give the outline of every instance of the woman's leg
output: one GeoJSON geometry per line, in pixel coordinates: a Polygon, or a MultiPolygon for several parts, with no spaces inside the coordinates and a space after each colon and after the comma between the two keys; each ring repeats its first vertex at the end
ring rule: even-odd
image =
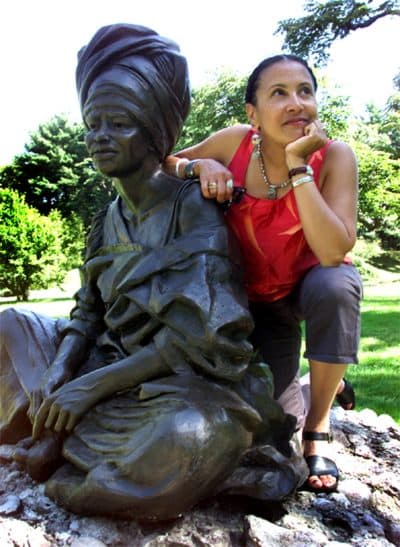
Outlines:
{"type": "MultiPolygon", "coordinates": [[[[307,416],[304,429],[305,431],[320,432],[328,432],[330,428],[329,416],[331,407],[337,392],[340,383],[348,365],[326,363],[310,360],[310,407],[307,416]]],[[[304,440],[304,453],[305,457],[315,455],[327,455],[329,450],[325,442],[309,440],[304,440]]],[[[315,475],[311,475],[308,480],[310,485],[314,488],[329,487],[333,486],[337,479],[329,475],[319,477],[315,475]]]]}
{"type": "MultiPolygon", "coordinates": [[[[360,334],[360,302],[362,294],[362,284],[357,270],[348,264],[333,268],[315,267],[307,274],[300,287],[300,307],[306,323],[306,350],[305,355],[310,361],[310,404],[304,431],[329,432],[329,414],[334,399],[341,386],[341,381],[349,363],[357,363],[357,353],[360,334]]],[[[324,442],[307,439],[304,443],[304,456],[322,455],[324,442]]],[[[310,476],[309,483],[315,488],[330,487],[337,481],[333,476],[310,476]]]]}
{"type": "Polygon", "coordinates": [[[262,360],[270,367],[274,381],[274,398],[281,406],[285,412],[295,416],[297,420],[297,428],[299,429],[303,426],[305,417],[305,407],[301,387],[298,376],[301,340],[300,317],[298,311],[294,309],[294,301],[290,296],[275,302],[250,302],[250,310],[254,319],[255,327],[250,339],[255,348],[261,355],[262,360]]]}

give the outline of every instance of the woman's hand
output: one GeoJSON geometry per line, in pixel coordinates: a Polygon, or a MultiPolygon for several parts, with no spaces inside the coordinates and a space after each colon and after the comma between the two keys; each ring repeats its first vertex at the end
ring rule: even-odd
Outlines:
{"type": "Polygon", "coordinates": [[[324,146],[328,140],[324,127],[320,120],[315,120],[304,128],[304,136],[301,137],[287,145],[285,150],[286,154],[286,160],[289,170],[295,167],[297,167],[306,163],[309,156],[316,151],[324,146]]]}
{"type": "Polygon", "coordinates": [[[215,199],[221,203],[231,199],[233,190],[233,175],[224,165],[217,161],[212,159],[200,159],[202,160],[197,160],[202,194],[206,199],[215,199]]]}
{"type": "Polygon", "coordinates": [[[98,383],[93,374],[89,374],[73,380],[64,385],[48,396],[42,403],[34,420],[33,431],[32,436],[35,441],[40,437],[45,427],[56,432],[70,432],[74,427],[80,418],[95,404],[103,397],[98,383]]]}

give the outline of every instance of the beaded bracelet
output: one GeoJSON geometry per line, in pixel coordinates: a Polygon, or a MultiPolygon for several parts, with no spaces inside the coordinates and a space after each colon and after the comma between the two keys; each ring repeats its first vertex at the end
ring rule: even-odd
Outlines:
{"type": "Polygon", "coordinates": [[[292,187],[295,188],[301,185],[306,183],[313,182],[314,180],[313,176],[307,175],[302,177],[292,182],[292,187]]]}

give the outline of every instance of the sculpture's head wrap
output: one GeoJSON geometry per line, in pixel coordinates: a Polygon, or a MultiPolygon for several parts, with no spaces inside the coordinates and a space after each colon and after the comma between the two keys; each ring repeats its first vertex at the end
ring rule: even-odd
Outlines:
{"type": "Polygon", "coordinates": [[[127,24],[116,24],[100,28],[88,44],[79,51],[76,73],[76,82],[82,113],[84,105],[90,94],[90,89],[97,79],[102,78],[101,85],[112,93],[117,93],[127,99],[131,113],[148,132],[161,161],[170,153],[178,138],[190,107],[190,93],[187,64],[176,43],[145,27],[127,24]],[[120,74],[124,73],[122,78],[114,78],[112,74],[120,74]],[[130,81],[135,85],[129,86],[130,81]]]}

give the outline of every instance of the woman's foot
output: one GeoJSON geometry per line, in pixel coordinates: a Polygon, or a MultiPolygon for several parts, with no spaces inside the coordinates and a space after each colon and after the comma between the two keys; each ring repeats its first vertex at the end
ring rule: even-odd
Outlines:
{"type": "Polygon", "coordinates": [[[336,465],[334,461],[326,457],[321,455],[321,442],[331,441],[329,433],[325,433],[310,431],[303,431],[303,437],[304,457],[309,468],[310,474],[302,488],[318,493],[323,492],[331,492],[337,489],[339,473],[336,465]]]}
{"type": "Polygon", "coordinates": [[[352,384],[347,380],[343,378],[339,385],[339,387],[335,398],[337,403],[345,410],[354,410],[356,405],[355,394],[352,384]]]}

